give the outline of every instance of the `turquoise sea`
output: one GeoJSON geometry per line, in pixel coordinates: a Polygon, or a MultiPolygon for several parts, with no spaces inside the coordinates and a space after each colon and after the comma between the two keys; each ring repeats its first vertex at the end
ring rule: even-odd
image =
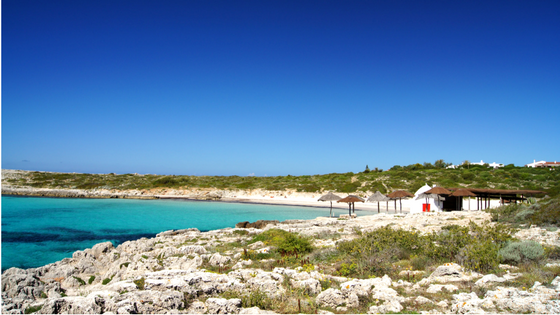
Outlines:
{"type": "MultiPolygon", "coordinates": [[[[2,196],[2,237],[1,246],[2,270],[12,267],[28,268],[42,266],[71,256],[74,251],[89,248],[100,242],[111,241],[115,246],[125,241],[154,236],[163,231],[174,229],[197,228],[202,231],[206,231],[228,227],[234,227],[236,223],[244,221],[268,220],[311,219],[321,216],[328,216],[329,208],[302,207],[204,201],[165,200],[101,199],[82,199],[2,196]]],[[[336,216],[347,212],[343,209],[334,209],[336,216]]],[[[358,215],[375,214],[356,209],[358,215]]]]}

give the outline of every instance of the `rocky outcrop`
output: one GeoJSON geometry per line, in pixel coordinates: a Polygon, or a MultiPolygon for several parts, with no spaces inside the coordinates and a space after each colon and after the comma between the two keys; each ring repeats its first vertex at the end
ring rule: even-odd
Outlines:
{"type": "Polygon", "coordinates": [[[238,228],[249,228],[262,229],[266,227],[266,226],[270,224],[274,225],[279,224],[279,220],[259,220],[252,223],[248,221],[241,222],[236,224],[235,227],[238,228]]]}
{"type": "MultiPolygon", "coordinates": [[[[371,313],[403,312],[420,305],[430,313],[481,313],[486,312],[559,313],[560,276],[548,286],[537,282],[529,289],[509,287],[508,283],[521,274],[508,272],[500,276],[492,274],[484,275],[469,271],[455,263],[441,265],[431,272],[404,270],[396,280],[387,276],[368,279],[357,279],[335,276],[326,272],[330,266],[308,265],[296,268],[271,267],[275,262],[255,259],[247,260],[245,249],[252,253],[274,249],[262,242],[248,243],[253,234],[275,228],[298,232],[313,237],[331,240],[333,245],[320,247],[321,253],[328,253],[339,242],[357,237],[356,230],[361,232],[389,224],[400,227],[419,228],[425,227],[429,231],[438,224],[459,216],[452,213],[426,216],[387,216],[362,217],[358,220],[342,220],[323,218],[308,221],[296,220],[248,228],[248,233],[236,233],[240,228],[201,232],[195,228],[162,232],[153,238],[126,242],[116,247],[110,242],[100,243],[91,248],[73,253],[72,257],[38,268],[26,269],[11,268],[2,273],[2,313],[19,314],[34,311],[38,313],[210,313],[258,314],[271,312],[254,307],[243,308],[241,302],[251,294],[283,302],[294,290],[308,297],[301,305],[316,305],[318,314],[333,311],[340,313],[361,310],[371,313]],[[228,243],[246,244],[242,246],[223,246],[228,243]],[[336,240],[330,239],[336,232],[336,240]]],[[[464,221],[484,219],[484,214],[474,213],[464,221]]],[[[510,265],[503,268],[514,271],[510,265]]]]}

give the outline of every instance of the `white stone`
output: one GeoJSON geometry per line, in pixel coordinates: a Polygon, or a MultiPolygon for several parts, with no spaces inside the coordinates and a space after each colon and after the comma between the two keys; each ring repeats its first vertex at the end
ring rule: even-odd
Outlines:
{"type": "Polygon", "coordinates": [[[426,291],[428,293],[437,293],[445,289],[448,292],[453,292],[458,290],[458,287],[454,285],[447,285],[435,284],[431,284],[426,291]]]}
{"type": "Polygon", "coordinates": [[[334,308],[345,303],[345,299],[344,296],[340,290],[332,288],[330,288],[320,293],[316,298],[315,302],[320,306],[334,308]]]}

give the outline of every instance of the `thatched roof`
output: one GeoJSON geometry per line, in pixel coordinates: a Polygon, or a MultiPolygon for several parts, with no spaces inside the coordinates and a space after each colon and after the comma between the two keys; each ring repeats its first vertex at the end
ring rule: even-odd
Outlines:
{"type": "Polygon", "coordinates": [[[417,200],[428,198],[441,200],[445,200],[445,198],[440,196],[436,194],[431,194],[421,193],[421,195],[420,193],[416,199],[417,200]]]}
{"type": "Polygon", "coordinates": [[[451,192],[451,196],[462,197],[474,197],[477,195],[468,190],[463,188],[455,190],[452,194],[451,192]]]}
{"type": "Polygon", "coordinates": [[[390,199],[390,198],[384,195],[378,191],[377,190],[374,194],[367,199],[368,202],[375,202],[386,201],[390,199]]]}
{"type": "Polygon", "coordinates": [[[350,195],[346,197],[337,201],[338,202],[345,202],[349,203],[354,202],[363,202],[365,201],[361,198],[357,196],[351,195],[350,195]]]}
{"type": "Polygon", "coordinates": [[[332,193],[332,191],[327,194],[322,196],[317,200],[320,201],[336,201],[341,199],[343,198],[332,193]]]}
{"type": "Polygon", "coordinates": [[[442,187],[435,187],[423,193],[429,194],[433,194],[442,195],[442,194],[447,195],[451,194],[451,191],[448,190],[442,187]]]}
{"type": "Polygon", "coordinates": [[[455,191],[459,189],[465,189],[473,193],[478,194],[491,194],[500,195],[498,194],[507,195],[529,195],[542,194],[546,193],[544,191],[534,190],[515,190],[495,189],[491,189],[471,188],[451,188],[448,190],[455,191]]]}
{"type": "Polygon", "coordinates": [[[398,190],[386,195],[389,197],[393,199],[398,198],[414,197],[414,195],[406,191],[402,190],[398,190]]]}

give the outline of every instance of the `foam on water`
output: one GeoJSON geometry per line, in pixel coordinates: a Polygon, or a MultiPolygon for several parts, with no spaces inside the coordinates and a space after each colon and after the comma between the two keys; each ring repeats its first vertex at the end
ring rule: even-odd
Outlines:
{"type": "MultiPolygon", "coordinates": [[[[174,229],[197,228],[202,231],[231,227],[242,221],[304,219],[313,219],[320,216],[327,216],[330,210],[323,208],[301,207],[235,203],[175,200],[87,199],[23,197],[2,196],[2,270],[12,267],[28,268],[41,266],[71,256],[74,251],[91,247],[100,242],[111,241],[115,246],[125,241],[154,236],[163,231],[174,229]]],[[[334,209],[336,215],[346,213],[344,209],[334,209]]],[[[375,214],[372,212],[361,212],[359,214],[375,214]]]]}

